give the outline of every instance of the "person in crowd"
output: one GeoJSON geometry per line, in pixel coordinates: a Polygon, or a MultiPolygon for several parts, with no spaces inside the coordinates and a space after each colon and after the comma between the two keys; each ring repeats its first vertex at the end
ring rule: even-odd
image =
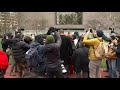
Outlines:
{"type": "Polygon", "coordinates": [[[2,50],[0,50],[0,78],[5,78],[6,71],[8,68],[9,64],[8,59],[6,53],[2,50]]]}
{"type": "Polygon", "coordinates": [[[89,65],[89,69],[90,75],[89,73],[90,78],[101,78],[101,60],[98,60],[95,55],[94,50],[98,47],[100,42],[102,42],[103,31],[101,30],[97,30],[96,33],[97,38],[89,39],[88,36],[90,35],[88,35],[90,31],[90,29],[85,35],[83,39],[83,43],[86,45],[90,46],[89,51],[89,61],[90,59],[89,65]]]}
{"type": "Polygon", "coordinates": [[[88,78],[89,76],[89,67],[88,69],[89,62],[88,55],[89,49],[85,47],[84,43],[83,42],[79,42],[79,46],[78,47],[73,54],[72,59],[74,59],[75,63],[75,67],[76,77],[79,78],[88,78]],[[82,75],[81,73],[82,71],[82,75]]]}
{"type": "Polygon", "coordinates": [[[62,41],[60,36],[57,31],[53,28],[52,31],[51,29],[52,34],[53,32],[56,38],[56,42],[55,43],[55,39],[53,35],[48,35],[46,38],[45,46],[46,52],[46,69],[47,77],[50,78],[55,78],[53,77],[60,78],[64,78],[64,76],[62,72],[62,68],[61,65],[62,63],[60,57],[60,49],[62,41]]]}
{"type": "Polygon", "coordinates": [[[60,57],[62,61],[63,59],[65,67],[66,68],[68,73],[69,73],[69,67],[70,63],[71,59],[70,61],[71,57],[69,56],[72,56],[72,44],[70,38],[64,35],[64,31],[62,30],[59,31],[62,41],[62,43],[60,49],[60,57]]]}
{"type": "Polygon", "coordinates": [[[5,42],[8,47],[7,46],[6,53],[9,61],[9,58],[11,55],[12,59],[12,63],[10,72],[10,76],[15,76],[15,73],[13,71],[15,66],[15,72],[17,72],[17,67],[14,60],[14,56],[13,56],[11,48],[13,43],[14,42],[12,33],[10,32],[9,31],[6,35],[6,42],[5,42]]]}
{"type": "MultiPolygon", "coordinates": [[[[116,57],[117,59],[116,54],[112,49],[113,47],[116,48],[117,44],[117,41],[115,36],[113,35],[114,36],[110,36],[111,41],[109,45],[109,51],[107,57],[109,69],[109,74],[110,78],[117,78],[117,74],[116,63],[116,57]]],[[[115,50],[116,49],[114,49],[114,50],[115,50]]]]}
{"type": "Polygon", "coordinates": [[[29,46],[31,44],[33,40],[32,39],[31,37],[27,36],[24,37],[24,42],[26,42],[29,46]]]}
{"type": "Polygon", "coordinates": [[[5,33],[1,41],[3,51],[6,52],[7,48],[8,48],[8,44],[5,42],[7,41],[6,38],[7,37],[5,33]]]}
{"type": "Polygon", "coordinates": [[[119,79],[120,77],[120,36],[118,34],[117,39],[118,37],[118,43],[117,48],[113,47],[112,49],[114,49],[112,50],[116,52],[117,57],[116,62],[117,60],[117,67],[119,75],[119,79]]]}
{"type": "Polygon", "coordinates": [[[28,44],[21,40],[21,35],[19,34],[17,34],[14,39],[14,41],[12,45],[12,51],[14,58],[15,61],[18,66],[18,74],[19,78],[23,78],[24,75],[23,75],[26,65],[25,54],[29,49],[30,48],[28,44]]]}
{"type": "MultiPolygon", "coordinates": [[[[110,37],[109,39],[104,33],[103,35],[102,39],[103,37],[103,42],[107,45],[108,45],[110,41],[110,37]]],[[[108,60],[106,60],[106,64],[107,68],[105,71],[105,72],[109,72],[108,60]]],[[[110,76],[106,76],[104,77],[108,77],[110,76]]]]}
{"type": "MultiPolygon", "coordinates": [[[[39,46],[37,50],[38,50],[38,54],[41,57],[41,60],[40,60],[42,62],[38,63],[40,65],[34,66],[34,67],[27,67],[30,68],[30,72],[31,74],[27,75],[27,73],[24,76],[25,79],[26,77],[32,77],[32,78],[44,78],[45,77],[45,73],[46,73],[46,63],[45,62],[46,62],[46,58],[45,58],[45,47],[44,47],[43,37],[40,35],[35,36],[35,41],[31,43],[30,45],[31,48],[34,48],[36,47],[39,46]],[[34,74],[32,75],[32,74],[34,74]],[[33,75],[35,75],[33,76],[33,75]]],[[[27,38],[27,42],[28,42],[28,40],[31,41],[32,41],[27,38]]]]}

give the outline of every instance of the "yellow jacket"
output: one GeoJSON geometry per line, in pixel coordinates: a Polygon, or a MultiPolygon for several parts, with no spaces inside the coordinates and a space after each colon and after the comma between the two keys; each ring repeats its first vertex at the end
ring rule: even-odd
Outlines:
{"type": "Polygon", "coordinates": [[[98,59],[95,57],[95,55],[94,50],[97,49],[97,48],[102,40],[102,37],[100,38],[88,39],[88,35],[85,35],[83,39],[83,43],[86,45],[90,46],[89,53],[89,60],[94,60],[94,61],[98,59]]]}

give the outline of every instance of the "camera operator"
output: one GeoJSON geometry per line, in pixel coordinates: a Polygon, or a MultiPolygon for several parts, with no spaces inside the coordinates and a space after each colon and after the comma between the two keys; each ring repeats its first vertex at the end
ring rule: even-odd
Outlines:
{"type": "Polygon", "coordinates": [[[64,78],[63,73],[62,75],[62,71],[61,64],[62,64],[60,58],[60,51],[61,43],[62,41],[60,36],[57,31],[54,27],[50,27],[52,28],[49,28],[47,35],[48,35],[46,38],[45,44],[46,54],[46,59],[47,57],[46,63],[47,77],[50,78],[54,78],[54,76],[57,78],[64,78]],[[56,41],[55,43],[55,39],[56,37],[56,41]]]}

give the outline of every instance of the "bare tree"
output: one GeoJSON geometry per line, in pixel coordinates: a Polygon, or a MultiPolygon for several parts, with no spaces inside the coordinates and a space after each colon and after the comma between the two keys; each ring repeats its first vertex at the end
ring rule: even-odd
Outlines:
{"type": "Polygon", "coordinates": [[[48,21],[47,20],[43,18],[41,19],[35,18],[32,22],[32,29],[37,31],[35,32],[38,33],[38,31],[43,30],[45,29],[48,21]]]}
{"type": "Polygon", "coordinates": [[[120,12],[99,12],[98,14],[97,12],[96,18],[92,19],[94,20],[89,20],[86,25],[86,27],[90,26],[94,28],[95,26],[96,28],[100,25],[103,29],[108,29],[109,27],[116,28],[120,28],[120,22],[119,24],[120,20],[120,12]]]}
{"type": "Polygon", "coordinates": [[[17,12],[16,19],[17,17],[18,24],[18,28],[21,28],[21,25],[22,27],[25,22],[25,18],[23,12],[17,12]]]}
{"type": "Polygon", "coordinates": [[[39,25],[40,23],[40,29],[43,30],[45,29],[48,22],[45,18],[43,18],[41,19],[39,25]]]}

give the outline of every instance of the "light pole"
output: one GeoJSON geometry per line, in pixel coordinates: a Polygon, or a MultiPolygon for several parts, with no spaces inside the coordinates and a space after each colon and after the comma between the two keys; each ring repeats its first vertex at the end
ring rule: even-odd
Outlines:
{"type": "Polygon", "coordinates": [[[37,32],[40,26],[38,23],[36,31],[36,36],[37,34],[37,32]]]}
{"type": "Polygon", "coordinates": [[[10,26],[10,31],[12,31],[12,23],[10,26]]]}

